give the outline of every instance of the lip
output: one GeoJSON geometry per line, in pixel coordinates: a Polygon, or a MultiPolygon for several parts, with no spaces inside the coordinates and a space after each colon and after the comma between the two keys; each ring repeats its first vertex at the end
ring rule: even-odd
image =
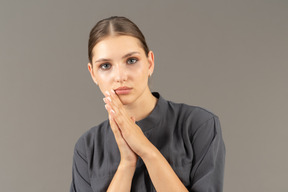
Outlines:
{"type": "Polygon", "coordinates": [[[132,89],[132,88],[124,86],[122,87],[118,87],[118,88],[114,90],[117,95],[126,95],[130,93],[132,89]]]}

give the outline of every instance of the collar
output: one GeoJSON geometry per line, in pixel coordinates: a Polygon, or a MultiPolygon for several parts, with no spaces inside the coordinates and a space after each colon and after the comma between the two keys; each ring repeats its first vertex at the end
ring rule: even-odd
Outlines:
{"type": "Polygon", "coordinates": [[[156,104],[154,108],[150,114],[148,116],[141,120],[136,122],[137,125],[141,128],[143,132],[147,131],[155,127],[159,124],[161,120],[160,115],[165,113],[166,111],[167,113],[168,106],[167,101],[157,92],[152,92],[153,96],[157,98],[158,99],[156,104]]]}

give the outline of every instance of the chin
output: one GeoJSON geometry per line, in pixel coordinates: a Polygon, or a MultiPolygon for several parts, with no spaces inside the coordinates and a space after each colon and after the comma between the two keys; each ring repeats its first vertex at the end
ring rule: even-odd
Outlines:
{"type": "Polygon", "coordinates": [[[118,95],[119,98],[123,105],[128,105],[134,102],[133,96],[132,98],[131,95],[118,95]]]}

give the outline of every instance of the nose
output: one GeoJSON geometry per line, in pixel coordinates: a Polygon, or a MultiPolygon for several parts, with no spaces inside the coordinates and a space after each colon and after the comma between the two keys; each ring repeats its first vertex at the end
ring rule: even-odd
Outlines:
{"type": "Polygon", "coordinates": [[[127,70],[126,72],[125,67],[120,64],[121,65],[116,65],[115,68],[115,81],[118,82],[123,82],[127,80],[127,70]]]}

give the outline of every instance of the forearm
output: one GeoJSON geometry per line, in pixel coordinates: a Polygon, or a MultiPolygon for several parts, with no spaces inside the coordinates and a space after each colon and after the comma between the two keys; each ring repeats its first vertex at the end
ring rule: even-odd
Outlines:
{"type": "Polygon", "coordinates": [[[127,192],[131,190],[131,185],[133,176],[135,171],[135,167],[134,167],[123,165],[120,163],[116,172],[108,188],[107,192],[127,192]]]}
{"type": "Polygon", "coordinates": [[[153,184],[157,192],[183,192],[188,191],[176,174],[168,162],[165,158],[156,147],[152,146],[149,153],[145,154],[146,155],[142,158],[146,166],[153,184]]]}

